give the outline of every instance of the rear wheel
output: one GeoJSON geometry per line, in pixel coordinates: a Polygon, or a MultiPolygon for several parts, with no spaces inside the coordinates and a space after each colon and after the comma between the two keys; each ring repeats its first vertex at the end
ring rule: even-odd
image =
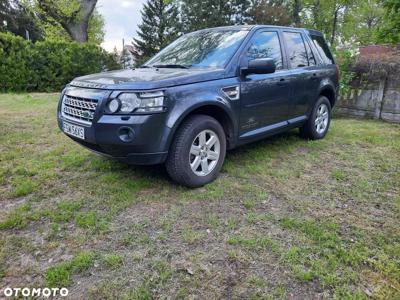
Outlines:
{"type": "Polygon", "coordinates": [[[218,121],[211,117],[206,115],[194,115],[185,121],[178,130],[170,149],[168,157],[166,161],[166,167],[167,171],[173,180],[183,185],[190,187],[199,187],[213,181],[218,175],[224,161],[226,149],[226,139],[224,131],[218,121]]]}
{"type": "Polygon", "coordinates": [[[300,134],[303,138],[315,140],[324,138],[327,133],[329,129],[331,118],[331,106],[329,100],[324,96],[320,96],[313,109],[309,118],[305,124],[300,128],[300,134]]]}

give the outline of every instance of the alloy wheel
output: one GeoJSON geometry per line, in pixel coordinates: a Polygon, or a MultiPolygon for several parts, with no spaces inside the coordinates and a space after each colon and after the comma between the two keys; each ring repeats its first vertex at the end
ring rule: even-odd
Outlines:
{"type": "Polygon", "coordinates": [[[323,134],[327,129],[329,121],[329,112],[328,108],[326,104],[323,103],[318,107],[316,116],[315,123],[316,132],[319,134],[323,134]]]}
{"type": "Polygon", "coordinates": [[[212,172],[218,163],[220,156],[220,141],[218,135],[214,131],[210,130],[203,130],[197,135],[193,141],[190,149],[189,160],[190,166],[192,171],[198,176],[206,176],[212,172]]]}

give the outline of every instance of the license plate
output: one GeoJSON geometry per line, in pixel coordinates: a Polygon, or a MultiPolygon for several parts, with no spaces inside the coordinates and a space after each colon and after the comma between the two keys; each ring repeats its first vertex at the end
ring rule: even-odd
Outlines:
{"type": "Polygon", "coordinates": [[[85,131],[84,127],[79,126],[65,122],[63,122],[63,131],[68,134],[81,139],[85,139],[85,131]]]}

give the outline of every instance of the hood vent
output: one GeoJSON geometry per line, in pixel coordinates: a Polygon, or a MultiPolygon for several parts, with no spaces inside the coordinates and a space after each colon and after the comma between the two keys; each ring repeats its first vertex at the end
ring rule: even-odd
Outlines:
{"type": "Polygon", "coordinates": [[[222,92],[231,100],[238,100],[240,97],[240,87],[238,86],[228,86],[230,87],[226,87],[222,88],[222,92]]]}

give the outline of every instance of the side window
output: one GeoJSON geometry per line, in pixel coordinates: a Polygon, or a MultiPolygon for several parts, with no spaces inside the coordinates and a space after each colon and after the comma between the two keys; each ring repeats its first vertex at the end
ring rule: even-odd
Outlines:
{"type": "Polygon", "coordinates": [[[283,34],[287,47],[289,62],[291,67],[294,68],[308,66],[308,59],[306,50],[304,42],[302,37],[300,33],[288,32],[284,32],[283,34]]]}
{"type": "Polygon", "coordinates": [[[282,56],[280,43],[278,33],[273,31],[269,32],[265,31],[264,32],[260,32],[255,35],[252,40],[250,47],[248,48],[247,55],[248,59],[251,60],[259,58],[273,58],[275,62],[277,71],[278,70],[283,68],[282,61],[282,56]]]}
{"type": "Polygon", "coordinates": [[[332,55],[326,42],[322,35],[320,36],[312,34],[311,37],[315,46],[320,54],[323,60],[326,64],[334,64],[334,61],[332,55]]]}
{"type": "Polygon", "coordinates": [[[305,40],[305,44],[308,58],[309,66],[315,66],[316,64],[316,60],[312,51],[308,42],[306,41],[305,40]]]}

